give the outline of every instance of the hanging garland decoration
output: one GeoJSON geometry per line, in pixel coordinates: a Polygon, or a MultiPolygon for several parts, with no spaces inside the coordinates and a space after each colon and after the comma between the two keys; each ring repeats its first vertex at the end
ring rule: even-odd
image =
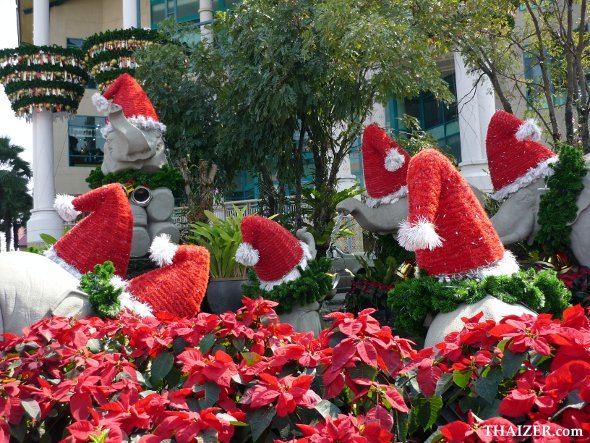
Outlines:
{"type": "Polygon", "coordinates": [[[35,112],[46,110],[55,114],[64,115],[76,112],[89,76],[83,60],[83,53],[77,48],[63,48],[55,45],[45,46],[26,45],[16,48],[0,50],[0,81],[4,86],[13,110],[17,117],[25,117],[28,121],[35,112]]]}
{"type": "Polygon", "coordinates": [[[132,29],[112,30],[92,35],[85,40],[82,47],[91,74],[94,78],[101,92],[115,79],[125,72],[132,75],[138,66],[134,56],[135,51],[152,44],[165,41],[162,35],[159,31],[130,28],[132,29]]]}
{"type": "Polygon", "coordinates": [[[546,255],[553,255],[558,252],[568,250],[570,246],[571,223],[575,220],[577,213],[577,200],[584,187],[583,181],[587,172],[582,151],[572,146],[564,145],[558,148],[559,162],[550,166],[556,171],[547,181],[549,191],[541,196],[538,217],[540,228],[535,240],[541,245],[546,255]]]}

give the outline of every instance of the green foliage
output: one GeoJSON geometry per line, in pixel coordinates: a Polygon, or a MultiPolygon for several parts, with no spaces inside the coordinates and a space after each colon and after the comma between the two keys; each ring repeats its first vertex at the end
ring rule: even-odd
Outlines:
{"type": "Polygon", "coordinates": [[[115,273],[115,268],[112,262],[107,261],[103,264],[96,264],[93,272],[88,272],[81,277],[79,286],[80,290],[88,294],[89,301],[97,314],[102,317],[113,318],[121,311],[120,297],[123,291],[122,287],[116,287],[112,284],[111,279],[115,273]]]}
{"type": "Polygon", "coordinates": [[[332,290],[333,279],[329,272],[331,264],[330,260],[326,258],[321,258],[318,260],[310,260],[306,269],[298,268],[301,275],[298,279],[275,286],[272,290],[267,291],[260,288],[260,281],[253,269],[248,269],[249,283],[243,285],[242,290],[244,295],[253,298],[262,297],[266,299],[278,302],[277,313],[289,313],[296,305],[303,306],[324,299],[332,290]]]}
{"type": "Polygon", "coordinates": [[[582,151],[571,146],[563,145],[558,149],[559,162],[550,166],[556,171],[546,182],[550,190],[541,196],[538,217],[540,228],[535,240],[542,246],[544,252],[549,255],[569,249],[570,245],[571,224],[575,220],[577,213],[577,200],[584,187],[583,180],[587,172],[582,151]]]}
{"type": "Polygon", "coordinates": [[[225,220],[221,220],[210,211],[204,211],[209,221],[208,223],[200,222],[190,225],[191,235],[188,237],[190,242],[203,246],[209,250],[210,256],[210,273],[212,278],[237,278],[246,276],[246,268],[235,261],[235,254],[242,240],[242,236],[240,226],[246,210],[234,206],[234,213],[228,216],[225,220]]]}
{"type": "Polygon", "coordinates": [[[32,173],[29,163],[22,159],[19,155],[25,150],[21,147],[11,144],[9,137],[0,137],[0,231],[4,233],[6,237],[6,250],[10,249],[10,244],[13,239],[14,247],[18,250],[18,228],[25,225],[30,215],[30,211],[33,205],[33,200],[28,190],[28,182],[31,177],[32,173]]]}
{"type": "Polygon", "coordinates": [[[420,335],[425,335],[425,329],[423,324],[428,314],[433,316],[440,312],[444,313],[452,311],[461,303],[470,304],[477,303],[489,294],[509,304],[521,303],[538,312],[547,312],[558,316],[567,307],[571,294],[564,285],[557,277],[555,271],[547,270],[538,272],[533,269],[516,273],[511,276],[488,276],[479,281],[472,279],[457,280],[449,282],[441,281],[435,277],[423,277],[407,280],[397,284],[389,293],[388,303],[395,314],[395,325],[401,330],[420,335]]]}
{"type": "Polygon", "coordinates": [[[302,211],[305,218],[313,220],[313,215],[320,211],[330,215],[328,222],[323,224],[313,223],[304,223],[308,231],[313,235],[317,248],[328,248],[331,239],[332,240],[347,236],[352,235],[351,231],[341,224],[336,227],[337,215],[336,206],[340,202],[346,199],[359,195],[362,191],[358,185],[339,191],[329,192],[323,192],[317,189],[309,188],[303,188],[302,193],[302,211]]]}
{"type": "Polygon", "coordinates": [[[168,165],[165,165],[157,171],[153,172],[148,172],[136,170],[128,170],[120,172],[111,173],[104,175],[99,167],[92,170],[86,180],[90,188],[94,189],[109,183],[132,184],[136,186],[140,185],[153,189],[160,187],[169,188],[176,197],[182,195],[184,182],[182,175],[179,170],[168,165]]]}

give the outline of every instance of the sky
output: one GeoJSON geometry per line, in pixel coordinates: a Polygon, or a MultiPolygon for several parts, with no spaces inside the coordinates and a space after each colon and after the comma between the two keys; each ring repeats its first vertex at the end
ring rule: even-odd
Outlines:
{"type": "MultiPolygon", "coordinates": [[[[13,144],[23,147],[25,150],[21,157],[32,164],[32,125],[27,123],[23,118],[19,119],[15,117],[11,109],[9,100],[4,92],[4,88],[0,84],[0,136],[8,136],[13,144]]],[[[16,5],[16,0],[0,0],[0,49],[9,48],[18,46],[16,5]]]]}

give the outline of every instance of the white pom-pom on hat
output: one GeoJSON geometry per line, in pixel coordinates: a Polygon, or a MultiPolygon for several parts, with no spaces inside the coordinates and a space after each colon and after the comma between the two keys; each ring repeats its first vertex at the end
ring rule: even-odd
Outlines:
{"type": "Polygon", "coordinates": [[[236,252],[235,256],[235,260],[240,263],[246,266],[255,266],[258,262],[260,258],[260,255],[258,250],[254,248],[251,244],[244,242],[239,245],[236,252]]]}
{"type": "Polygon", "coordinates": [[[402,167],[405,161],[405,157],[396,149],[392,147],[386,155],[385,159],[384,164],[385,169],[391,172],[395,171],[402,167]]]}
{"type": "Polygon", "coordinates": [[[150,257],[152,261],[156,263],[160,267],[172,264],[175,255],[177,250],[178,246],[174,244],[170,241],[171,237],[167,234],[162,234],[154,238],[150,247],[150,257]]]}
{"type": "Polygon", "coordinates": [[[75,209],[73,204],[74,196],[63,194],[58,194],[55,199],[54,203],[54,207],[58,213],[60,217],[66,221],[70,222],[75,220],[80,213],[80,212],[75,209]]]}
{"type": "Polygon", "coordinates": [[[542,130],[534,119],[528,119],[521,125],[520,125],[515,135],[517,140],[521,141],[528,140],[539,141],[541,137],[542,130]]]}
{"type": "Polygon", "coordinates": [[[401,221],[398,236],[398,241],[401,246],[410,251],[415,251],[421,249],[426,249],[433,250],[438,247],[442,246],[442,240],[436,232],[433,224],[424,218],[419,218],[417,222],[412,224],[407,220],[401,221]]]}
{"type": "Polygon", "coordinates": [[[94,93],[92,97],[92,101],[97,110],[101,112],[105,112],[109,111],[110,101],[105,98],[105,97],[98,93],[94,93]]]}

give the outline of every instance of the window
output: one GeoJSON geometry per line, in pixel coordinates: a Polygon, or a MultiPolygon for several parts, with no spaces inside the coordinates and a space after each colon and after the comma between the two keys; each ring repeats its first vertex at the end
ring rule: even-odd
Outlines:
{"type": "Polygon", "coordinates": [[[69,166],[97,166],[102,163],[105,140],[102,135],[100,129],[105,125],[106,117],[87,116],[75,115],[68,123],[69,159],[69,166]]]}
{"type": "MultiPolygon", "coordinates": [[[[68,37],[66,40],[66,44],[67,48],[76,48],[81,49],[84,39],[80,38],[72,38],[68,37]]],[[[97,89],[97,87],[96,82],[95,82],[93,77],[91,76],[86,86],[86,88],[91,89],[97,89]]]]}
{"type": "MultiPolygon", "coordinates": [[[[420,123],[421,128],[433,135],[436,139],[439,146],[450,148],[452,154],[459,162],[461,158],[460,135],[459,131],[458,110],[456,102],[448,106],[443,103],[437,102],[432,94],[428,93],[422,93],[418,97],[408,100],[398,100],[394,98],[391,99],[388,107],[390,125],[396,136],[402,135],[405,128],[400,127],[399,116],[405,114],[415,117],[420,123]]],[[[443,79],[448,83],[451,92],[456,98],[456,93],[455,74],[450,74],[443,79]]]]}
{"type": "MultiPolygon", "coordinates": [[[[169,17],[175,17],[179,23],[188,22],[199,22],[199,0],[150,0],[151,23],[151,27],[156,28],[160,22],[169,17]]],[[[231,9],[239,0],[213,0],[213,12],[223,11],[231,9]]]]}
{"type": "MultiPolygon", "coordinates": [[[[524,52],[523,57],[525,79],[534,83],[527,86],[527,98],[538,107],[547,108],[547,100],[546,100],[542,84],[543,84],[541,67],[539,63],[538,57],[534,54],[528,52],[524,52]]],[[[555,93],[553,85],[551,81],[551,90],[554,106],[561,106],[565,104],[566,98],[566,92],[555,93]]],[[[550,66],[552,61],[550,56],[547,54],[547,60],[550,66]]]]}
{"type": "Polygon", "coordinates": [[[349,155],[351,172],[357,180],[361,188],[365,188],[364,187],[363,161],[361,152],[362,140],[360,136],[355,142],[351,148],[349,155]]]}

